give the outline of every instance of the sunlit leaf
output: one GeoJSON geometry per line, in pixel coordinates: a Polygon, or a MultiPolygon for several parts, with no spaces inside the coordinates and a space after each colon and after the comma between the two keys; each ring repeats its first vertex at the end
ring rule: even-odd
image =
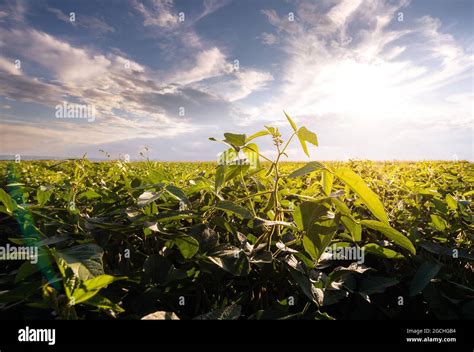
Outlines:
{"type": "Polygon", "coordinates": [[[334,175],[328,171],[327,170],[323,170],[321,173],[321,182],[324,193],[329,196],[331,193],[331,191],[334,179],[334,175]]]}
{"type": "Polygon", "coordinates": [[[360,223],[364,226],[378,231],[382,233],[390,240],[394,241],[398,245],[406,249],[415,256],[416,253],[415,248],[410,240],[402,234],[393,228],[388,225],[378,221],[370,220],[362,220],[360,223]]]}
{"type": "Polygon", "coordinates": [[[385,224],[389,224],[389,220],[382,203],[379,198],[366,184],[362,178],[351,170],[347,168],[342,168],[335,171],[334,174],[337,177],[343,182],[355,193],[359,196],[362,201],[372,213],[373,215],[385,224]]]}
{"type": "Polygon", "coordinates": [[[238,134],[228,133],[224,133],[225,141],[232,145],[236,147],[240,147],[246,144],[246,135],[244,134],[238,134]]]}
{"type": "Polygon", "coordinates": [[[446,229],[446,221],[442,218],[439,216],[434,214],[430,214],[430,217],[432,222],[436,229],[443,231],[446,229]]]}
{"type": "Polygon", "coordinates": [[[457,201],[451,194],[447,194],[446,197],[446,202],[451,210],[456,210],[457,208],[457,201]]]}
{"type": "Polygon", "coordinates": [[[216,207],[218,209],[224,210],[238,215],[246,219],[248,219],[252,218],[252,215],[249,210],[237,204],[230,201],[219,201],[216,207]]]}
{"type": "Polygon", "coordinates": [[[307,147],[306,142],[308,142],[316,146],[318,146],[318,142],[316,134],[310,131],[305,127],[302,127],[298,130],[297,135],[303,150],[308,157],[309,157],[309,153],[307,147]]]}
{"type": "Polygon", "coordinates": [[[308,163],[304,166],[303,167],[292,172],[288,177],[290,178],[294,178],[305,175],[314,171],[319,170],[324,170],[325,166],[322,164],[318,162],[313,161],[308,163]]]}
{"type": "Polygon", "coordinates": [[[91,279],[104,273],[102,260],[103,252],[102,248],[95,244],[88,243],[90,244],[84,244],[56,251],[57,255],[62,258],[73,271],[76,276],[83,280],[91,279]]]}
{"type": "Polygon", "coordinates": [[[292,128],[295,132],[297,131],[297,127],[293,120],[291,118],[285,111],[284,113],[285,115],[292,128]]]}
{"type": "Polygon", "coordinates": [[[369,243],[365,245],[361,248],[367,253],[370,253],[378,256],[390,259],[403,259],[404,257],[403,255],[395,251],[388,248],[383,247],[375,243],[369,243]]]}
{"type": "Polygon", "coordinates": [[[270,133],[269,131],[264,130],[253,134],[246,139],[246,143],[250,142],[251,141],[256,138],[267,135],[271,134],[270,133]]]}
{"type": "Polygon", "coordinates": [[[192,257],[198,252],[199,248],[199,243],[197,240],[190,236],[186,235],[181,235],[176,237],[171,241],[176,244],[184,258],[188,259],[192,257]]]}

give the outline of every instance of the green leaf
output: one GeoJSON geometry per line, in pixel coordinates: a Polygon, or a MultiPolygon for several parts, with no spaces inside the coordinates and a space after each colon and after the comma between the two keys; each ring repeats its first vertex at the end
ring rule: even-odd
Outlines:
{"type": "Polygon", "coordinates": [[[183,190],[173,185],[169,185],[165,187],[165,189],[166,191],[178,200],[184,203],[189,207],[191,207],[191,204],[187,197],[183,191],[183,190]]]}
{"type": "Polygon", "coordinates": [[[225,166],[223,165],[218,165],[216,169],[215,180],[215,191],[218,192],[219,192],[222,187],[223,184],[225,179],[225,166]]]}
{"type": "Polygon", "coordinates": [[[388,217],[385,211],[382,203],[377,195],[367,186],[362,178],[351,170],[347,168],[342,168],[344,169],[339,169],[334,172],[334,175],[347,185],[351,190],[359,196],[361,200],[367,207],[377,219],[388,225],[389,223],[388,217]]]}
{"type": "Polygon", "coordinates": [[[397,279],[385,277],[374,276],[370,276],[362,280],[359,286],[359,290],[368,294],[379,293],[383,293],[387,288],[395,285],[399,283],[397,279]]]}
{"type": "Polygon", "coordinates": [[[451,194],[447,194],[445,199],[447,204],[450,209],[455,210],[457,209],[457,201],[451,194]]]}
{"type": "Polygon", "coordinates": [[[304,166],[303,167],[292,172],[288,177],[290,178],[294,178],[305,175],[314,171],[319,170],[324,170],[325,166],[322,164],[318,162],[313,161],[308,163],[304,166]]]}
{"type": "Polygon", "coordinates": [[[442,218],[439,216],[434,214],[430,214],[430,217],[432,222],[436,229],[437,229],[440,231],[444,231],[446,228],[446,221],[442,218]]]}
{"type": "Polygon", "coordinates": [[[328,209],[324,205],[312,202],[304,202],[294,210],[294,220],[300,230],[304,231],[303,238],[303,246],[305,250],[314,260],[318,259],[334,235],[336,228],[333,221],[323,221],[323,217],[327,214],[328,209]]]}
{"type": "Polygon", "coordinates": [[[98,294],[97,294],[90,298],[86,301],[83,303],[98,308],[105,310],[108,310],[108,313],[115,317],[116,314],[123,313],[125,310],[118,305],[119,304],[114,303],[107,298],[98,294]]]}
{"type": "Polygon", "coordinates": [[[246,141],[246,135],[244,134],[238,134],[228,133],[224,133],[225,138],[225,142],[226,142],[236,147],[239,147],[245,145],[246,141]]]}
{"type": "Polygon", "coordinates": [[[456,253],[457,257],[466,259],[474,263],[474,255],[469,253],[468,251],[461,248],[451,247],[447,247],[431,242],[422,242],[418,245],[432,254],[441,255],[453,258],[456,253]]]}
{"type": "Polygon", "coordinates": [[[37,190],[36,194],[38,203],[38,205],[42,206],[46,204],[49,200],[51,196],[52,192],[43,190],[40,186],[37,190]]]}
{"type": "Polygon", "coordinates": [[[353,241],[357,242],[362,240],[361,239],[361,235],[362,229],[360,224],[356,222],[353,218],[345,215],[341,215],[341,221],[346,229],[348,230],[352,237],[353,241]]]}
{"type": "Polygon", "coordinates": [[[323,170],[321,173],[321,182],[324,193],[329,196],[331,193],[333,183],[334,179],[334,175],[328,171],[327,170],[323,170]]]}
{"type": "Polygon", "coordinates": [[[259,264],[268,263],[272,263],[273,259],[273,256],[271,252],[269,251],[261,251],[257,253],[252,255],[249,260],[251,264],[252,263],[259,264]]]}
{"type": "Polygon", "coordinates": [[[249,168],[249,165],[248,165],[242,164],[244,165],[230,165],[226,167],[225,178],[225,182],[227,182],[241,175],[241,174],[245,174],[249,168]]]}
{"type": "Polygon", "coordinates": [[[264,131],[260,131],[252,135],[246,139],[246,143],[250,142],[251,141],[256,138],[267,135],[268,135],[271,133],[267,130],[262,130],[264,131]]]}
{"type": "Polygon", "coordinates": [[[119,280],[124,279],[124,277],[116,277],[109,275],[103,274],[91,279],[82,282],[80,286],[73,291],[72,298],[73,296],[72,304],[78,304],[88,300],[94,296],[102,289],[106,287],[113,282],[119,280]]]}
{"type": "Polygon", "coordinates": [[[359,222],[364,226],[376,230],[384,234],[387,238],[403,248],[407,249],[411,253],[414,255],[416,254],[416,250],[412,243],[409,239],[399,232],[390,226],[381,222],[373,220],[363,220],[359,222]]]}
{"type": "Polygon", "coordinates": [[[345,216],[353,218],[350,210],[347,205],[343,202],[336,198],[331,198],[331,202],[335,205],[338,211],[345,216]]]}
{"type": "Polygon", "coordinates": [[[92,189],[90,189],[85,192],[81,193],[79,197],[81,198],[92,199],[101,198],[101,195],[96,192],[92,189]]]}
{"type": "Polygon", "coordinates": [[[295,132],[297,131],[297,127],[296,125],[289,115],[284,111],[284,113],[287,119],[294,131],[295,132]]]}
{"type": "Polygon", "coordinates": [[[305,250],[314,260],[318,260],[325,250],[330,243],[336,232],[337,228],[333,220],[327,220],[325,221],[317,222],[313,224],[310,231],[305,232],[303,236],[303,246],[305,250]]]}
{"type": "Polygon", "coordinates": [[[319,248],[321,247],[321,243],[318,236],[316,234],[312,233],[308,234],[309,233],[305,233],[303,237],[303,246],[305,250],[310,256],[313,260],[317,260],[319,258],[320,254],[319,248]]]}
{"type": "Polygon", "coordinates": [[[243,276],[247,275],[250,271],[250,265],[248,261],[247,257],[244,252],[240,249],[236,247],[226,244],[218,246],[208,255],[208,259],[213,263],[217,265],[221,268],[230,273],[236,276],[243,276]]]}
{"type": "Polygon", "coordinates": [[[139,207],[144,207],[149,204],[153,202],[162,196],[162,192],[154,192],[146,191],[140,195],[137,203],[139,207]]]}
{"type": "Polygon", "coordinates": [[[2,189],[0,189],[0,201],[4,204],[6,211],[7,214],[12,215],[14,211],[18,209],[16,202],[11,198],[9,194],[2,189]]]}
{"type": "Polygon", "coordinates": [[[370,253],[378,256],[390,259],[403,259],[404,257],[403,255],[397,252],[374,243],[370,243],[365,245],[361,248],[367,253],[370,253]]]}
{"type": "Polygon", "coordinates": [[[198,252],[199,248],[199,242],[194,238],[190,236],[186,235],[182,235],[173,239],[172,242],[175,243],[183,257],[187,259],[191,258],[192,257],[198,252]]]}
{"type": "Polygon", "coordinates": [[[57,255],[64,260],[78,278],[85,280],[91,279],[104,273],[102,260],[103,252],[102,248],[97,245],[89,243],[90,244],[84,244],[56,251],[57,255]]]}
{"type": "Polygon", "coordinates": [[[57,266],[62,278],[64,290],[68,298],[72,298],[72,293],[78,285],[79,285],[81,281],[66,262],[66,261],[62,259],[60,255],[58,255],[55,249],[51,249],[51,251],[54,256],[57,266]]]}
{"type": "Polygon", "coordinates": [[[243,151],[247,159],[247,160],[250,164],[250,169],[260,168],[259,152],[259,148],[258,147],[255,143],[253,143],[246,145],[243,149],[243,151]]]}
{"type": "Polygon", "coordinates": [[[238,153],[233,148],[229,148],[220,154],[219,159],[219,165],[223,166],[230,165],[232,162],[233,161],[238,158],[238,153]]]}
{"type": "Polygon", "coordinates": [[[298,131],[298,137],[316,146],[318,146],[318,142],[317,135],[313,132],[309,131],[306,127],[301,127],[298,131]]]}
{"type": "Polygon", "coordinates": [[[430,262],[423,262],[417,271],[410,284],[409,292],[410,296],[415,296],[425,288],[428,284],[438,273],[441,268],[441,264],[430,262]]]}
{"type": "Polygon", "coordinates": [[[316,289],[316,288],[312,283],[308,276],[304,274],[299,271],[289,267],[290,274],[295,282],[296,282],[304,294],[312,301],[319,305],[321,304],[324,298],[320,289],[316,289]]]}
{"type": "Polygon", "coordinates": [[[37,265],[33,264],[29,261],[25,261],[20,267],[15,277],[14,282],[16,284],[22,281],[26,278],[39,271],[39,263],[38,261],[37,265]]]}
{"type": "Polygon", "coordinates": [[[297,225],[299,230],[308,232],[311,231],[316,221],[321,220],[322,216],[327,212],[327,208],[319,204],[312,202],[303,202],[295,209],[294,214],[294,220],[297,225]]]}
{"type": "Polygon", "coordinates": [[[198,216],[194,214],[189,212],[186,213],[182,211],[164,211],[155,216],[156,221],[161,223],[164,222],[168,222],[176,220],[188,219],[192,219],[197,217],[198,216]]]}
{"type": "Polygon", "coordinates": [[[308,148],[307,150],[306,142],[308,142],[316,146],[318,146],[318,142],[316,134],[310,131],[305,127],[301,127],[297,132],[297,136],[299,140],[303,150],[308,157],[309,157],[308,148]]]}
{"type": "Polygon", "coordinates": [[[241,206],[230,201],[219,201],[216,207],[218,209],[224,210],[238,215],[245,219],[250,219],[253,217],[249,210],[241,206]]]}
{"type": "Polygon", "coordinates": [[[265,127],[269,132],[272,136],[274,136],[278,134],[279,134],[278,129],[274,127],[265,125],[265,127]]]}

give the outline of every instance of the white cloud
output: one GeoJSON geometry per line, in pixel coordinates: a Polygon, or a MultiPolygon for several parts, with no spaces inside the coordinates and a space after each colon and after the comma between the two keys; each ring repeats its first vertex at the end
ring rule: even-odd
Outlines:
{"type": "Polygon", "coordinates": [[[11,48],[15,47],[18,51],[27,60],[35,62],[48,69],[58,79],[64,82],[87,80],[91,78],[104,73],[111,65],[111,61],[102,55],[94,55],[84,50],[73,47],[69,44],[43,32],[32,30],[12,29],[11,31],[0,29],[0,33],[6,46],[11,48]]]}
{"type": "Polygon", "coordinates": [[[231,3],[232,0],[204,0],[203,5],[204,8],[202,12],[194,21],[195,22],[196,22],[209,15],[213,13],[223,7],[231,3]]]}
{"type": "MultiPolygon", "coordinates": [[[[67,155],[70,150],[79,150],[87,146],[99,146],[103,144],[112,143],[137,138],[143,139],[160,138],[170,139],[176,136],[178,129],[165,126],[161,126],[161,128],[156,128],[156,124],[138,123],[140,124],[130,125],[130,121],[126,121],[123,125],[117,124],[111,124],[79,123],[53,119],[48,123],[44,122],[40,124],[28,123],[23,122],[19,123],[4,121],[0,122],[0,127],[2,131],[2,138],[0,146],[0,154],[30,154],[45,153],[45,140],[47,140],[47,150],[62,156],[67,155]]],[[[194,130],[184,124],[179,129],[180,133],[188,133],[194,130]]]]}
{"type": "Polygon", "coordinates": [[[215,92],[219,94],[229,101],[233,102],[244,98],[256,91],[260,90],[266,86],[269,82],[273,80],[273,76],[267,72],[251,69],[240,69],[231,76],[231,79],[214,84],[212,88],[215,92]]]}
{"type": "Polygon", "coordinates": [[[148,1],[148,5],[145,4],[136,0],[134,0],[133,3],[134,8],[143,16],[144,20],[144,26],[155,26],[163,28],[168,29],[172,28],[178,24],[178,13],[175,13],[172,0],[152,0],[148,1]]]}
{"type": "Polygon", "coordinates": [[[0,6],[0,23],[4,20],[10,20],[21,23],[24,22],[26,14],[28,13],[28,8],[27,3],[23,0],[5,0],[0,6]]]}
{"type": "Polygon", "coordinates": [[[97,33],[101,34],[111,32],[115,32],[115,29],[104,21],[96,17],[80,13],[75,13],[75,21],[70,21],[70,16],[64,13],[60,9],[52,8],[48,8],[48,11],[54,14],[58,19],[71,25],[85,28],[97,33]]]}
{"type": "Polygon", "coordinates": [[[170,82],[182,84],[187,84],[222,75],[232,71],[232,65],[226,61],[226,57],[217,46],[209,49],[198,52],[195,56],[195,61],[191,63],[191,67],[187,69],[183,67],[177,67],[176,71],[173,76],[169,78],[170,82]]]}
{"type": "Polygon", "coordinates": [[[5,44],[12,49],[11,54],[26,58],[25,62],[33,62],[48,70],[49,74],[40,78],[23,75],[15,75],[10,60],[0,56],[0,67],[6,66],[0,74],[3,83],[0,87],[0,95],[8,99],[45,105],[51,109],[51,116],[42,117],[41,121],[35,124],[26,124],[24,118],[15,123],[3,120],[1,126],[3,134],[14,136],[21,132],[20,138],[3,138],[1,149],[2,154],[18,152],[25,153],[29,151],[58,150],[69,141],[74,141],[74,148],[141,138],[168,138],[200,130],[209,130],[216,120],[237,118],[236,106],[211,89],[192,87],[195,83],[211,78],[230,78],[238,83],[235,89],[243,89],[243,96],[258,88],[264,74],[254,75],[249,71],[238,75],[228,74],[232,68],[218,48],[201,51],[187,71],[177,69],[174,74],[156,81],[157,73],[123,56],[110,53],[105,55],[86,48],[75,47],[64,41],[40,31],[28,29],[18,29],[6,30],[0,29],[5,44]],[[77,101],[83,104],[93,105],[97,114],[93,123],[77,123],[73,121],[54,119],[54,107],[64,101],[77,101]],[[180,106],[185,108],[185,117],[178,116],[180,106]],[[41,142],[40,134],[48,137],[48,143],[41,142]]]}
{"type": "Polygon", "coordinates": [[[8,73],[14,75],[19,75],[21,74],[21,70],[15,66],[15,64],[14,60],[5,58],[4,57],[0,57],[0,70],[8,73]]]}
{"type": "Polygon", "coordinates": [[[434,117],[446,102],[435,101],[420,108],[420,101],[453,83],[467,78],[472,74],[473,60],[451,35],[442,32],[441,22],[428,16],[422,17],[413,26],[396,22],[396,13],[407,4],[405,0],[395,4],[390,1],[343,1],[325,11],[314,3],[300,3],[297,13],[297,21],[289,22],[284,14],[280,16],[273,10],[265,10],[264,14],[279,33],[283,51],[288,55],[282,66],[283,83],[279,95],[260,110],[260,115],[271,116],[286,108],[298,116],[323,116],[334,113],[344,116],[344,121],[361,121],[394,120],[402,118],[420,120],[429,119],[429,111],[434,117]],[[346,30],[351,27],[350,36],[346,30]]]}
{"type": "Polygon", "coordinates": [[[354,12],[359,6],[362,2],[362,0],[344,0],[337,4],[328,12],[327,16],[339,27],[344,25],[348,19],[354,12]]]}
{"type": "MultiPolygon", "coordinates": [[[[14,122],[2,117],[2,153],[18,151],[25,154],[32,150],[58,150],[72,141],[76,150],[105,143],[113,144],[125,140],[148,138],[170,139],[183,134],[205,134],[233,124],[243,128],[267,120],[278,126],[288,125],[280,110],[285,109],[298,121],[319,132],[322,128],[330,137],[320,137],[322,155],[329,160],[333,152],[343,156],[344,144],[354,146],[351,151],[357,156],[383,156],[390,146],[398,147],[403,138],[415,138],[417,131],[460,128],[465,129],[473,124],[473,95],[465,85],[452,85],[457,82],[465,83],[472,73],[473,58],[453,36],[444,32],[441,21],[428,16],[410,22],[396,23],[396,14],[408,3],[370,0],[350,1],[297,2],[295,22],[289,21],[287,15],[270,9],[261,12],[274,28],[257,37],[265,44],[281,49],[284,56],[281,66],[272,66],[273,76],[263,68],[242,66],[236,71],[228,56],[233,48],[208,42],[192,25],[226,5],[228,1],[206,0],[200,13],[187,13],[185,24],[177,22],[178,9],[171,0],[135,1],[131,3],[146,28],[142,29],[153,38],[172,64],[166,71],[156,71],[133,60],[117,49],[105,51],[73,44],[65,39],[32,28],[25,21],[27,7],[9,1],[9,8],[15,9],[18,23],[3,27],[5,6],[0,8],[0,47],[3,53],[0,57],[0,96],[12,100],[37,103],[52,108],[65,99],[95,105],[98,115],[94,123],[87,124],[51,118],[35,123],[26,123],[26,117],[14,122]],[[24,70],[16,70],[13,58],[22,58],[24,70]],[[263,91],[257,103],[251,93],[263,91]],[[185,107],[186,116],[178,116],[179,107],[185,107]],[[269,86],[274,90],[265,98],[269,86]],[[41,137],[48,136],[48,143],[41,137]],[[271,84],[274,79],[280,85],[271,84]]],[[[88,28],[95,26],[101,33],[109,33],[114,29],[99,19],[87,23],[88,28]]],[[[302,159],[301,153],[295,148],[290,150],[291,158],[302,159]]],[[[59,19],[69,20],[63,12],[52,10],[59,19]]],[[[188,155],[196,156],[200,151],[190,150],[188,155]]],[[[16,104],[9,112],[15,113],[16,104]]]]}
{"type": "Polygon", "coordinates": [[[70,21],[70,17],[64,13],[59,9],[53,8],[48,8],[48,11],[54,14],[55,14],[56,18],[60,19],[59,20],[73,24],[75,23],[70,21]]]}
{"type": "Polygon", "coordinates": [[[279,41],[278,37],[275,34],[263,32],[261,36],[262,43],[266,45],[273,45],[278,43],[279,41]]]}

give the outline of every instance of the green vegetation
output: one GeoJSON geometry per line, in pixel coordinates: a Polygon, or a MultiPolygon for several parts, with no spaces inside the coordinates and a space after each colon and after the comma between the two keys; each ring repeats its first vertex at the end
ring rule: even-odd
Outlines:
{"type": "Polygon", "coordinates": [[[139,319],[154,312],[170,312],[165,316],[184,319],[322,319],[407,318],[474,319],[474,285],[472,244],[474,237],[472,205],[474,177],[473,166],[467,162],[373,162],[365,161],[292,163],[283,161],[290,143],[299,143],[307,156],[318,144],[317,135],[304,127],[300,128],[287,116],[294,132],[285,141],[276,127],[269,127],[249,137],[241,134],[225,133],[225,157],[222,163],[105,162],[93,163],[87,160],[70,161],[2,162],[0,168],[5,181],[0,190],[0,246],[35,246],[39,248],[38,262],[3,260],[0,271],[0,309],[2,317],[79,319],[112,318],[139,319]],[[272,138],[276,151],[275,160],[261,154],[256,143],[260,138],[272,138]],[[343,259],[334,254],[351,252],[364,254],[362,258],[343,259]]]}

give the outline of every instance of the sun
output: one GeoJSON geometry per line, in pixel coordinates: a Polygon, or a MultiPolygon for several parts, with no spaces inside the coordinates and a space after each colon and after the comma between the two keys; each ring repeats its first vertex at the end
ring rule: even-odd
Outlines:
{"type": "Polygon", "coordinates": [[[394,82],[393,71],[388,63],[383,62],[371,63],[361,63],[354,60],[346,60],[344,61],[339,61],[337,65],[326,67],[323,73],[324,77],[324,88],[325,96],[318,105],[318,110],[323,113],[337,113],[363,121],[372,121],[378,119],[387,119],[395,115],[395,110],[401,105],[400,95],[394,82]]]}

